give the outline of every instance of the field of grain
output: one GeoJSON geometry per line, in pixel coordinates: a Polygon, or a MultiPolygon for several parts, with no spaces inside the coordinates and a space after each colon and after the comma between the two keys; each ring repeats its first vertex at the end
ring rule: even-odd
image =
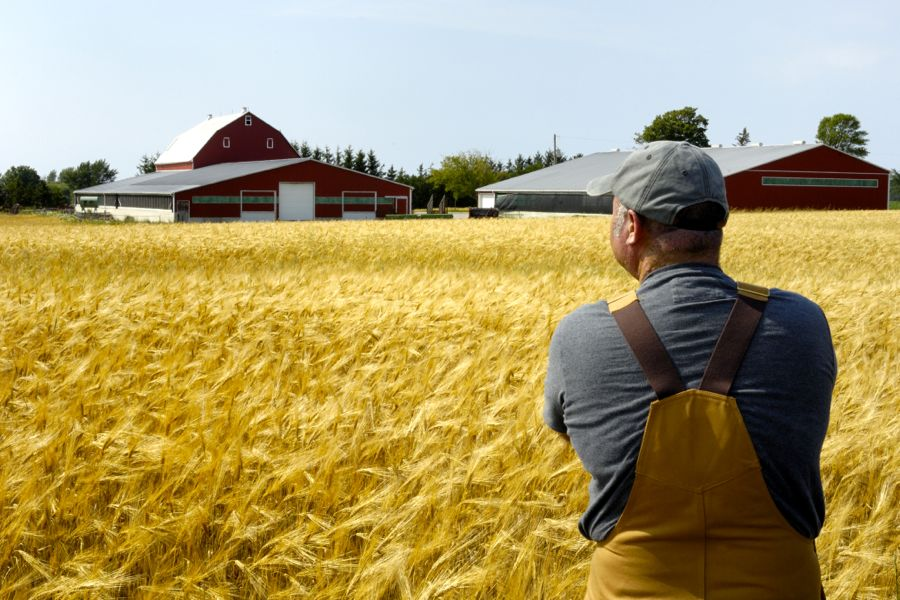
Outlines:
{"type": "MultiPolygon", "coordinates": [[[[592,546],[577,535],[576,522],[586,500],[586,478],[574,453],[540,422],[542,383],[549,337],[560,318],[578,305],[625,291],[635,285],[613,262],[607,246],[607,219],[141,225],[85,225],[50,217],[0,216],[0,598],[196,597],[223,598],[581,598],[592,546]]],[[[829,517],[818,543],[826,590],[832,598],[893,598],[900,545],[900,300],[900,212],[802,213],[735,214],[727,227],[723,267],[738,279],[806,293],[824,308],[833,330],[840,370],[823,462],[829,517]]]]}

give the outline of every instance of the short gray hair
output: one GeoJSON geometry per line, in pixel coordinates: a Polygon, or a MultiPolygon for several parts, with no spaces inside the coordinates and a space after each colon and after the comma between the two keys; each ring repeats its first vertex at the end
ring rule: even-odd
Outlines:
{"type": "Polygon", "coordinates": [[[617,210],[613,216],[613,232],[615,237],[619,237],[624,227],[626,217],[628,209],[620,202],[617,210]]]}

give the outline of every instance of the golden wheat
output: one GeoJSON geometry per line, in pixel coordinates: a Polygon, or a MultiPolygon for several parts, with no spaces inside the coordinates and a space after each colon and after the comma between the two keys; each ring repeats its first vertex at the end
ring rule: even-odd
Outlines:
{"type": "MultiPolygon", "coordinates": [[[[541,391],[549,337],[560,318],[578,305],[627,290],[634,284],[610,259],[604,219],[88,226],[47,217],[0,217],[0,598],[116,597],[505,598],[579,598],[583,592],[591,546],[577,535],[576,520],[586,500],[586,478],[574,454],[540,423],[541,391]]],[[[882,598],[894,593],[900,510],[900,401],[898,397],[900,213],[800,213],[735,214],[727,229],[723,266],[736,278],[804,293],[821,304],[830,320],[841,366],[822,463],[829,515],[818,546],[827,592],[838,598],[882,598]]]]}

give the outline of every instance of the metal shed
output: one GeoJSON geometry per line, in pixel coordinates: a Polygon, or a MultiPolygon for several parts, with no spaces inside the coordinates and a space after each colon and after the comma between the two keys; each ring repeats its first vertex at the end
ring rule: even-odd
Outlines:
{"type": "MultiPolygon", "coordinates": [[[[886,209],[888,205],[888,170],[825,145],[797,143],[789,145],[703,148],[720,167],[725,178],[727,195],[731,206],[737,209],[775,208],[780,209],[886,209]]],[[[500,211],[593,214],[610,214],[612,197],[590,198],[585,193],[588,182],[593,178],[614,172],[632,151],[613,151],[596,153],[477,189],[479,208],[497,207],[500,211]]]]}

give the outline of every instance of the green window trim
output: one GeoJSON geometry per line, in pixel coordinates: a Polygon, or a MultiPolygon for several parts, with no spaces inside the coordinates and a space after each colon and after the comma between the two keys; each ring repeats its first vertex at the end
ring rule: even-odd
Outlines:
{"type": "MultiPolygon", "coordinates": [[[[317,196],[315,199],[315,205],[371,205],[377,201],[378,205],[394,206],[395,202],[404,201],[408,201],[408,198],[389,198],[379,197],[376,199],[372,197],[321,197],[317,196]]],[[[195,196],[190,199],[193,204],[241,204],[241,196],[195,196]]],[[[243,196],[243,204],[271,204],[276,200],[271,196],[243,196]]]]}
{"type": "Polygon", "coordinates": [[[811,178],[789,177],[770,177],[762,176],[762,185],[767,186],[790,186],[813,187],[852,187],[879,188],[879,183],[877,179],[859,179],[837,178],[811,178]]]}
{"type": "MultiPolygon", "coordinates": [[[[368,197],[322,197],[316,196],[316,205],[334,204],[341,205],[370,205],[376,202],[376,198],[370,196],[368,197]]],[[[396,200],[381,197],[377,197],[377,204],[393,206],[395,201],[396,200]]]]}
{"type": "MultiPolygon", "coordinates": [[[[241,204],[242,200],[240,196],[195,196],[190,199],[193,204],[241,204]]],[[[275,200],[274,196],[243,196],[243,204],[272,204],[275,200]]]]}

